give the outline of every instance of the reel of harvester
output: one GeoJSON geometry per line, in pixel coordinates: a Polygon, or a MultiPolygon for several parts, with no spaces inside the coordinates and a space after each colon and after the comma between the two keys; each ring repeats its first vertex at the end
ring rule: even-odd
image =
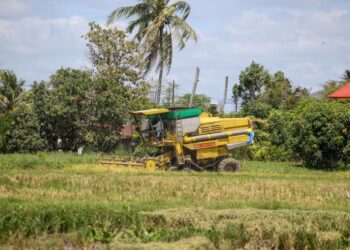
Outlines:
{"type": "Polygon", "coordinates": [[[164,170],[168,168],[170,164],[170,160],[166,157],[162,156],[156,157],[144,156],[146,157],[115,157],[105,158],[100,161],[100,164],[118,166],[137,168],[141,168],[145,169],[149,171],[153,171],[157,169],[162,170],[164,170]]]}

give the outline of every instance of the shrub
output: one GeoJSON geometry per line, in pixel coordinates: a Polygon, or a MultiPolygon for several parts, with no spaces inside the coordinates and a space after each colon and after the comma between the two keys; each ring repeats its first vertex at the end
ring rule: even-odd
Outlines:
{"type": "Polygon", "coordinates": [[[294,154],[298,155],[307,166],[320,169],[333,168],[342,163],[349,164],[349,154],[348,156],[350,141],[350,114],[349,105],[345,103],[328,102],[324,103],[314,101],[301,105],[297,111],[298,115],[291,125],[291,134],[293,138],[291,144],[294,154]]]}

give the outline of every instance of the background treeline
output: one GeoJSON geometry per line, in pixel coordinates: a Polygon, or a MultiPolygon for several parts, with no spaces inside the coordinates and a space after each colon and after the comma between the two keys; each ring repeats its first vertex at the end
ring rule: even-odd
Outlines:
{"type": "MultiPolygon", "coordinates": [[[[46,81],[34,82],[29,90],[24,88],[24,81],[18,79],[13,71],[0,70],[0,153],[51,151],[75,151],[82,146],[92,151],[112,152],[116,149],[120,141],[120,131],[124,123],[130,122],[127,113],[131,110],[143,109],[159,106],[188,106],[190,95],[177,96],[172,91],[180,86],[171,82],[162,87],[162,104],[157,104],[159,86],[144,77],[145,61],[140,55],[139,44],[129,39],[125,33],[115,28],[105,29],[94,23],[90,23],[90,30],[84,37],[87,43],[91,68],[82,69],[60,68],[46,81]]],[[[331,168],[348,165],[350,161],[350,118],[349,103],[329,101],[327,95],[350,80],[350,71],[346,71],[340,80],[327,82],[323,86],[323,90],[311,95],[308,89],[294,86],[283,72],[270,73],[260,64],[253,62],[239,75],[239,82],[233,86],[232,93],[233,112],[222,116],[231,117],[252,116],[254,121],[256,136],[256,145],[233,152],[235,157],[271,161],[302,161],[308,166],[318,168],[331,168]]],[[[194,97],[195,104],[207,111],[210,107],[211,99],[202,93],[194,97]]]]}
{"type": "Polygon", "coordinates": [[[0,151],[6,153],[21,152],[54,151],[60,149],[67,151],[75,150],[82,146],[98,151],[110,151],[115,149],[120,137],[119,132],[126,120],[128,111],[149,106],[148,91],[148,84],[144,81],[142,73],[143,62],[139,57],[137,44],[129,40],[124,32],[116,29],[104,29],[94,23],[90,23],[90,30],[85,36],[92,68],[80,70],[67,68],[62,68],[52,75],[48,81],[34,82],[29,91],[23,88],[24,82],[17,79],[13,72],[2,70],[0,90],[1,101],[0,132],[0,151]]]}
{"type": "Polygon", "coordinates": [[[239,83],[234,85],[232,92],[232,96],[237,112],[237,105],[241,105],[240,111],[227,116],[253,116],[256,135],[256,142],[254,146],[242,149],[234,153],[236,157],[244,157],[249,159],[269,161],[302,161],[307,167],[320,168],[331,168],[348,166],[350,162],[350,107],[349,102],[333,101],[329,99],[328,95],[350,81],[350,71],[346,70],[344,74],[339,81],[330,81],[324,84],[322,90],[311,95],[308,89],[293,86],[288,78],[281,71],[271,74],[262,65],[252,62],[252,64],[240,73],[239,83]]]}

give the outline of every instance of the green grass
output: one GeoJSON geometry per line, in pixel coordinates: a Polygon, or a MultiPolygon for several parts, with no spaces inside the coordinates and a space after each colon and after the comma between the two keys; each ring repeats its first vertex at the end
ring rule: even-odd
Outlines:
{"type": "Polygon", "coordinates": [[[72,153],[41,153],[33,154],[14,154],[0,155],[0,168],[3,169],[19,168],[26,169],[31,169],[39,167],[46,167],[52,169],[57,168],[61,168],[75,164],[80,164],[97,163],[99,155],[95,154],[86,154],[82,156],[77,155],[72,153]]]}
{"type": "Polygon", "coordinates": [[[340,249],[350,247],[350,171],[332,172],[315,171],[285,163],[243,162],[243,172],[234,174],[179,172],[168,172],[162,171],[150,173],[145,170],[99,165],[99,155],[79,156],[61,153],[55,154],[21,155],[0,155],[0,242],[4,247],[33,248],[95,247],[99,248],[154,249],[191,249],[197,247],[208,249],[257,248],[261,247],[285,249],[340,249]]]}

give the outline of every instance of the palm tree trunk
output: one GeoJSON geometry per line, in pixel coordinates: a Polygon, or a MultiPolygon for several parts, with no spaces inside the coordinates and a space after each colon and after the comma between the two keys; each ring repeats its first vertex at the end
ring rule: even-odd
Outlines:
{"type": "Polygon", "coordinates": [[[160,65],[159,76],[158,82],[157,93],[157,104],[160,104],[161,92],[162,86],[163,70],[163,64],[160,65]]]}
{"type": "Polygon", "coordinates": [[[163,28],[160,28],[160,35],[159,33],[160,38],[159,49],[160,54],[159,69],[159,75],[157,91],[157,104],[160,104],[161,94],[162,85],[163,75],[164,64],[163,51],[163,45],[162,41],[163,37],[163,28]]]}

